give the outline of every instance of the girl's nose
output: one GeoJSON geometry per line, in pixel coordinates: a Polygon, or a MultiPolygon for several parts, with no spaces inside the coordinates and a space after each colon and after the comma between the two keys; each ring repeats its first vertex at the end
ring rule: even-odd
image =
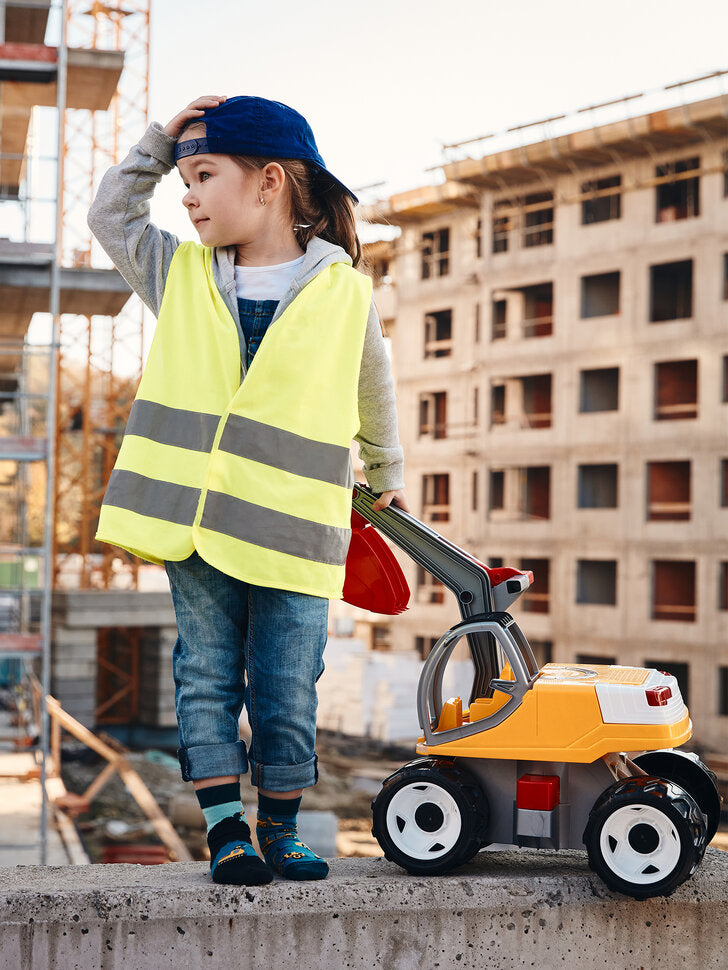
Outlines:
{"type": "Polygon", "coordinates": [[[189,208],[197,204],[197,203],[191,188],[186,192],[183,198],[182,203],[186,208],[189,208]]]}

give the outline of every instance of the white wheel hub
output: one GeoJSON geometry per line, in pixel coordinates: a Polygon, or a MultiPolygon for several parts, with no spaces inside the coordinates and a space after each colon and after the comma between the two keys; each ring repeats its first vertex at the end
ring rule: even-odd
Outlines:
{"type": "Polygon", "coordinates": [[[455,846],[460,835],[462,826],[460,810],[454,798],[440,786],[429,782],[415,782],[401,788],[392,798],[387,808],[386,819],[387,832],[398,849],[413,858],[420,860],[441,858],[455,846]]]}
{"type": "Polygon", "coordinates": [[[651,805],[635,804],[616,809],[605,821],[600,834],[600,847],[603,859],[616,876],[634,884],[646,885],[656,883],[669,876],[678,864],[681,853],[681,843],[677,829],[664,812],[651,805]]]}

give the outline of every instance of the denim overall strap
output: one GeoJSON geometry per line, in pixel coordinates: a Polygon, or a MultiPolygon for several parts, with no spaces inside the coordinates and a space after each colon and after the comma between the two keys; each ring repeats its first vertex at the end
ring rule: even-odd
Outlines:
{"type": "Polygon", "coordinates": [[[246,366],[249,368],[255,354],[271,322],[273,316],[278,305],[278,301],[270,300],[254,300],[238,298],[238,307],[241,324],[245,338],[247,349],[247,355],[246,366]]]}

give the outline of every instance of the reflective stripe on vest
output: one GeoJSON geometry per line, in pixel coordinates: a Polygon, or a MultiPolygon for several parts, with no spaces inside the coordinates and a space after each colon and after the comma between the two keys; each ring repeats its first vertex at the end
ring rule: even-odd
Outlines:
{"type": "Polygon", "coordinates": [[[249,582],[330,597],[340,597],[348,544],[353,479],[349,448],[358,427],[358,378],[372,283],[345,263],[332,264],[312,280],[269,328],[241,385],[237,328],[214,283],[209,249],[183,242],[172,260],[153,344],[101,512],[98,536],[152,561],[186,558],[195,548],[215,568],[249,582]]]}

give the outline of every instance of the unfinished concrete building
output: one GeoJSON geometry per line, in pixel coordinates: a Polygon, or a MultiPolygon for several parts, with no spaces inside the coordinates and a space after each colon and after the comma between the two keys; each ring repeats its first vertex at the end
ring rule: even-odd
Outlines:
{"type": "MultiPolygon", "coordinates": [[[[541,660],[653,665],[676,673],[694,720],[696,741],[710,750],[725,751],[728,734],[728,121],[723,98],[704,100],[445,165],[446,183],[397,195],[366,209],[367,220],[401,227],[399,238],[369,247],[376,294],[391,339],[409,500],[414,514],[486,562],[532,568],[536,583],[514,607],[541,660]]],[[[425,571],[402,559],[414,593],[412,608],[395,620],[376,618],[373,647],[426,654],[436,638],[459,617],[454,601],[425,571]]]]}

